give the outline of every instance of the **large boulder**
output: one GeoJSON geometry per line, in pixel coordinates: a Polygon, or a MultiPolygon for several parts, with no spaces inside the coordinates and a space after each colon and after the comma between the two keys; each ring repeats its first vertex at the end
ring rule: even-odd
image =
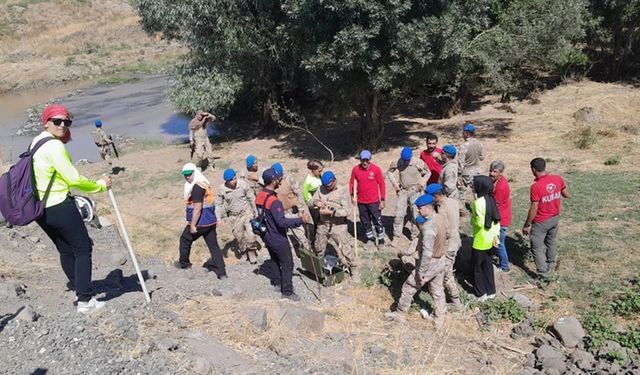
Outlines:
{"type": "Polygon", "coordinates": [[[570,354],[570,361],[574,364],[580,369],[584,371],[588,371],[592,369],[595,363],[595,359],[593,355],[587,351],[581,350],[577,350],[570,354]]]}
{"type": "Polygon", "coordinates": [[[562,317],[555,321],[553,325],[553,329],[557,335],[558,339],[562,342],[565,347],[570,348],[574,348],[581,344],[586,334],[579,321],[575,317],[569,316],[571,317],[562,317]]]}
{"type": "Polygon", "coordinates": [[[566,370],[565,357],[564,353],[560,350],[549,345],[541,345],[536,351],[536,357],[539,365],[543,372],[556,371],[561,374],[566,370]]]}
{"type": "Polygon", "coordinates": [[[279,307],[276,317],[276,321],[298,331],[318,332],[322,332],[324,328],[325,314],[317,311],[298,306],[288,303],[282,303],[279,307]]]}
{"type": "MultiPolygon", "coordinates": [[[[185,343],[188,354],[193,360],[193,366],[198,368],[198,371],[206,371],[207,365],[211,368],[219,370],[220,373],[252,373],[255,369],[255,365],[253,361],[232,349],[226,346],[216,339],[200,331],[197,331],[186,334],[185,343]]],[[[213,373],[219,373],[214,370],[213,373]]]]}

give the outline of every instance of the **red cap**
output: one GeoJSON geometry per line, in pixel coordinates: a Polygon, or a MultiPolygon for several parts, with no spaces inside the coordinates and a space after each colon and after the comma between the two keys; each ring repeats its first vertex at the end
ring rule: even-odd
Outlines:
{"type": "Polygon", "coordinates": [[[61,115],[67,117],[68,119],[69,115],[69,112],[66,107],[60,104],[49,104],[44,110],[42,114],[42,121],[43,125],[50,119],[55,116],[61,115]]]}

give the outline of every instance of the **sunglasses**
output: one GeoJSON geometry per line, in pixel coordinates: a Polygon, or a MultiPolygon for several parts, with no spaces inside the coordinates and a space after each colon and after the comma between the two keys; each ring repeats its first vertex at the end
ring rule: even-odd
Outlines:
{"type": "Polygon", "coordinates": [[[52,118],[53,119],[49,119],[55,126],[59,126],[63,123],[66,127],[70,127],[72,124],[72,120],[68,119],[52,118]]]}

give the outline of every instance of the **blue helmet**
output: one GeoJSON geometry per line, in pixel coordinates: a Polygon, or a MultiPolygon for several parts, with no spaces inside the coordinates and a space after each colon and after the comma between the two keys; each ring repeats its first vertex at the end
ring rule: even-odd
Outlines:
{"type": "Polygon", "coordinates": [[[433,195],[442,191],[443,187],[443,186],[437,183],[432,183],[428,185],[425,190],[425,194],[432,195],[433,195]]]}
{"type": "Polygon", "coordinates": [[[401,152],[401,159],[405,161],[407,161],[411,160],[412,155],[412,151],[410,147],[404,147],[401,152]]]}
{"type": "Polygon", "coordinates": [[[419,214],[415,219],[416,224],[420,225],[425,223],[428,220],[419,214]]]}
{"type": "Polygon", "coordinates": [[[475,133],[476,129],[474,125],[470,123],[467,123],[463,128],[464,131],[472,133],[475,133]]]}
{"type": "Polygon", "coordinates": [[[420,207],[431,204],[433,203],[434,199],[432,195],[425,194],[421,196],[415,201],[415,205],[418,207],[420,207]]]}
{"type": "Polygon", "coordinates": [[[249,169],[257,162],[257,157],[256,157],[253,155],[248,155],[246,159],[246,168],[249,169]]]}
{"type": "Polygon", "coordinates": [[[279,163],[273,163],[271,167],[276,173],[279,177],[283,177],[284,175],[284,171],[283,166],[279,163]]]}
{"type": "Polygon", "coordinates": [[[95,126],[97,127],[101,127],[102,125],[102,121],[99,119],[98,118],[95,122],[95,126]]]}
{"type": "Polygon", "coordinates": [[[446,144],[448,145],[443,146],[442,151],[443,149],[443,152],[454,157],[455,157],[457,153],[457,149],[452,145],[450,144],[446,144]]]}
{"type": "Polygon", "coordinates": [[[228,182],[232,180],[236,176],[236,172],[232,169],[226,169],[223,173],[223,178],[225,182],[228,182]]]}
{"type": "Polygon", "coordinates": [[[323,186],[328,186],[336,179],[334,173],[331,171],[327,171],[323,173],[321,177],[321,181],[323,186]]]}

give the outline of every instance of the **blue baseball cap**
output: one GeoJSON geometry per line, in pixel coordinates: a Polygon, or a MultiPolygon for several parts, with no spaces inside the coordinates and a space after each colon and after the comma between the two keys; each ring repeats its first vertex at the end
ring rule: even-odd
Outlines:
{"type": "Polygon", "coordinates": [[[334,173],[331,171],[327,171],[322,174],[321,179],[322,185],[327,186],[328,186],[336,179],[334,173]]]}
{"type": "Polygon", "coordinates": [[[102,121],[99,119],[98,118],[95,122],[95,126],[97,127],[101,127],[102,125],[102,121]]]}
{"type": "Polygon", "coordinates": [[[432,195],[425,194],[421,196],[415,201],[415,205],[418,207],[421,207],[427,205],[432,204],[434,199],[432,195]]]}
{"type": "Polygon", "coordinates": [[[372,156],[371,152],[367,150],[363,150],[360,154],[360,160],[371,160],[372,156]]]}
{"type": "Polygon", "coordinates": [[[428,220],[419,214],[415,219],[416,224],[420,225],[425,223],[428,220]]]}
{"type": "Polygon", "coordinates": [[[443,186],[437,183],[432,183],[428,185],[425,190],[425,194],[432,195],[442,192],[443,186]]]}
{"type": "Polygon", "coordinates": [[[284,171],[283,166],[279,163],[273,163],[271,167],[279,176],[280,177],[284,176],[284,171]]]}
{"type": "Polygon", "coordinates": [[[248,155],[246,159],[246,168],[249,169],[257,162],[257,157],[256,157],[253,155],[248,155]]]}
{"type": "Polygon", "coordinates": [[[457,149],[452,145],[450,144],[448,144],[442,147],[443,152],[455,157],[457,153],[457,149]]]}
{"type": "Polygon", "coordinates": [[[409,161],[411,159],[412,155],[412,149],[409,147],[404,147],[401,152],[401,159],[405,161],[409,161]]]}
{"type": "Polygon", "coordinates": [[[223,178],[225,182],[231,181],[236,175],[236,172],[232,169],[226,169],[223,173],[223,178]]]}
{"type": "Polygon", "coordinates": [[[270,168],[265,170],[262,174],[262,178],[264,182],[265,185],[267,185],[274,181],[274,180],[278,178],[278,176],[276,172],[273,168],[270,168]]]}
{"type": "Polygon", "coordinates": [[[469,123],[463,127],[463,130],[469,132],[474,133],[476,130],[475,126],[473,124],[469,123]]]}

